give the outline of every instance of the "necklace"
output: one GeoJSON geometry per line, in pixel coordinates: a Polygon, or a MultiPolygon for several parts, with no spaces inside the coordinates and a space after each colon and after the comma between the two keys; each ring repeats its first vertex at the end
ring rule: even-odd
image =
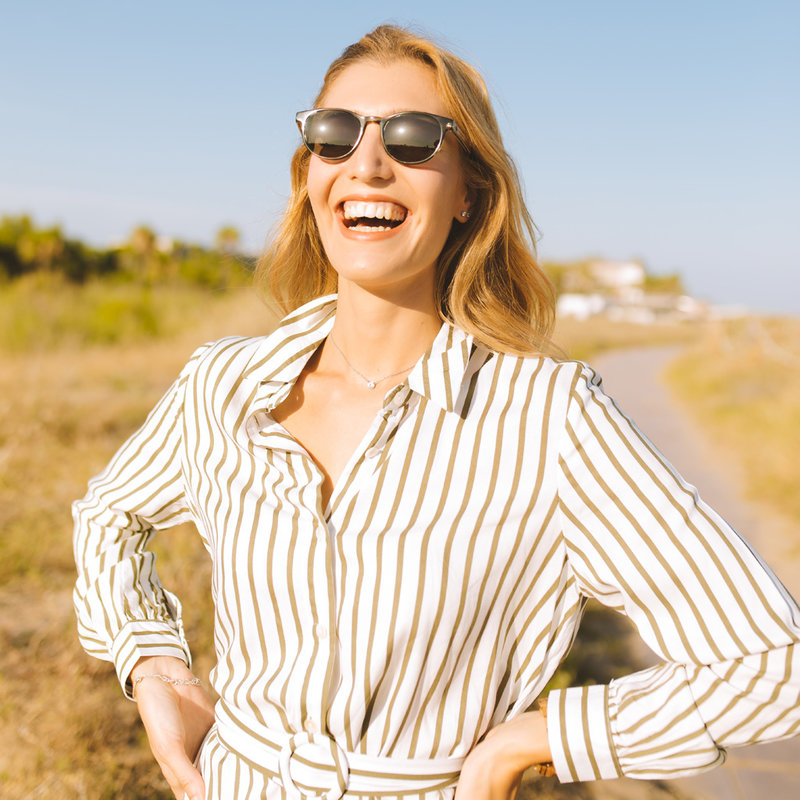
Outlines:
{"type": "Polygon", "coordinates": [[[359,377],[364,381],[369,389],[374,389],[378,383],[405,372],[409,371],[414,365],[409,366],[392,373],[376,379],[370,379],[362,373],[349,361],[344,353],[335,341],[332,335],[329,335],[330,340],[349,368],[359,377]]]}

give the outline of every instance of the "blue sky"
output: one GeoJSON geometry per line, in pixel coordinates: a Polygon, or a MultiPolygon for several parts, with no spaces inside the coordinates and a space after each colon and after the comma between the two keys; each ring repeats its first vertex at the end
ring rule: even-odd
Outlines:
{"type": "Polygon", "coordinates": [[[102,245],[125,238],[136,224],[146,223],[165,235],[209,243],[221,224],[236,224],[250,248],[259,248],[287,198],[289,158],[298,141],[293,112],[309,106],[328,64],[345,46],[378,23],[392,21],[423,28],[480,68],[492,91],[507,147],[516,159],[540,236],[542,258],[641,258],[653,272],[680,271],[693,294],[724,304],[746,304],[759,311],[800,313],[800,157],[800,47],[800,4],[796,0],[752,2],[696,0],[474,2],[316,3],[156,0],[101,2],[28,0],[4,5],[0,53],[0,213],[31,212],[39,224],[61,223],[67,233],[102,245]]]}

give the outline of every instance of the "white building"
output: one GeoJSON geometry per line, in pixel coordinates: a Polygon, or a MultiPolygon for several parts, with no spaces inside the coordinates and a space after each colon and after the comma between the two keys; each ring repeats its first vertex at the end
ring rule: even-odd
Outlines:
{"type": "Polygon", "coordinates": [[[563,318],[567,317],[583,321],[604,311],[606,307],[606,299],[598,294],[567,293],[563,293],[557,298],[556,311],[557,316],[563,318]]]}
{"type": "Polygon", "coordinates": [[[642,264],[631,261],[615,261],[598,260],[588,263],[588,272],[600,287],[612,290],[623,290],[635,287],[640,287],[645,283],[646,271],[642,264]]]}

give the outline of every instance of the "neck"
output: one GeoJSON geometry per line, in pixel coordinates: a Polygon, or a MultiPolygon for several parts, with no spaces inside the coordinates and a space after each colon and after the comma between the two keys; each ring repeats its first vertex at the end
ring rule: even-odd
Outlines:
{"type": "Polygon", "coordinates": [[[372,380],[399,371],[403,371],[415,363],[431,344],[442,324],[434,304],[432,292],[421,293],[416,297],[394,298],[373,294],[351,284],[342,284],[339,288],[336,316],[331,336],[351,368],[372,380]]]}

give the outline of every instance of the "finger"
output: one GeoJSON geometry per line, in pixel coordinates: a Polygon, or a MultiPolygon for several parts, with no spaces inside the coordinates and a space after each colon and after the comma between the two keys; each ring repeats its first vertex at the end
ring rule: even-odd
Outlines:
{"type": "Polygon", "coordinates": [[[188,784],[187,784],[184,790],[186,795],[191,800],[204,800],[205,796],[205,787],[200,773],[195,770],[197,776],[188,784]]]}
{"type": "Polygon", "coordinates": [[[171,789],[177,800],[183,800],[187,797],[191,800],[204,800],[205,794],[205,788],[201,773],[186,759],[180,763],[159,761],[162,771],[171,789]]]}
{"type": "Polygon", "coordinates": [[[151,750],[173,792],[178,799],[183,800],[184,793],[189,794],[191,800],[202,800],[203,794],[203,786],[200,774],[189,759],[184,746],[183,737],[183,732],[169,731],[168,720],[164,730],[157,732],[161,735],[149,735],[151,750]]]}
{"type": "Polygon", "coordinates": [[[191,800],[204,800],[205,796],[205,788],[203,780],[199,772],[194,768],[192,768],[192,775],[188,777],[182,786],[182,792],[175,796],[180,798],[187,797],[191,800]]]}

